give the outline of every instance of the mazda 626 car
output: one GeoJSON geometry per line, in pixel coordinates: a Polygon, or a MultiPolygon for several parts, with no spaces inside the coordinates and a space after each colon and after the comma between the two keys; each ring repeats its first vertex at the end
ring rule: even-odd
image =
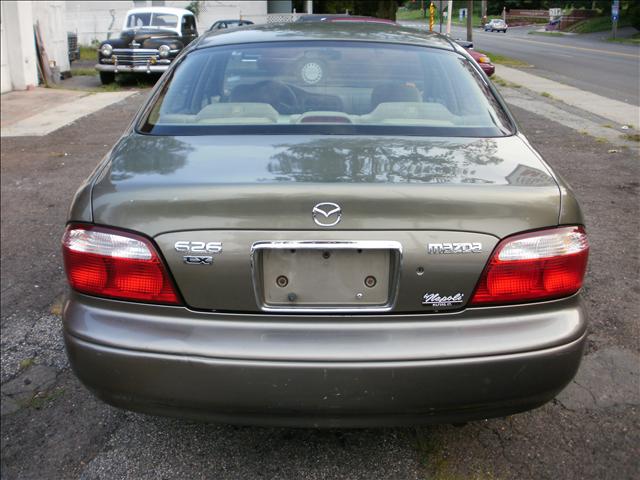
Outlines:
{"type": "Polygon", "coordinates": [[[222,34],[209,33],[192,43],[164,75],[121,138],[80,189],[73,202],[62,244],[71,292],[64,308],[64,331],[70,362],[81,381],[106,402],[132,410],[238,423],[310,426],[355,426],[455,422],[512,414],[542,405],[561,391],[577,372],[585,343],[586,321],[580,295],[589,249],[581,212],[570,189],[530,145],[487,77],[462,47],[441,36],[389,24],[311,22],[247,27],[222,34]]]}

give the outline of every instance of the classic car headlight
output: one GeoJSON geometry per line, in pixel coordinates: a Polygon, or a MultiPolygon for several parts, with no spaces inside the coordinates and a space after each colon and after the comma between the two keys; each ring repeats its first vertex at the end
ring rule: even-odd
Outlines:
{"type": "Polygon", "coordinates": [[[109,44],[105,44],[100,48],[100,52],[102,56],[107,57],[111,56],[113,49],[113,47],[109,44]]]}
{"type": "Polygon", "coordinates": [[[170,47],[166,45],[161,45],[158,49],[160,57],[165,58],[169,56],[170,51],[170,47]]]}

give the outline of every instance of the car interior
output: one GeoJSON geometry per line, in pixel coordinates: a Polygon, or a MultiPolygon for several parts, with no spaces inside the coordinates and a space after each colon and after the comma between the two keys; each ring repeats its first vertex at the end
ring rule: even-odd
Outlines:
{"type": "Polygon", "coordinates": [[[150,117],[151,124],[231,125],[300,124],[357,124],[435,126],[495,126],[497,122],[487,86],[464,57],[425,48],[400,49],[377,46],[357,46],[347,48],[295,47],[282,46],[208,49],[193,55],[190,61],[179,67],[150,117]],[[375,56],[376,62],[369,61],[371,55],[375,56]]]}

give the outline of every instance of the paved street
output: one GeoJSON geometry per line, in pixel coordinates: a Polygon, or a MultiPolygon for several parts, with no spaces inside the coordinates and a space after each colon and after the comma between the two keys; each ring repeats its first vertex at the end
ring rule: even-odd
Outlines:
{"type": "MultiPolygon", "coordinates": [[[[1,170],[2,326],[2,479],[199,478],[243,479],[248,478],[354,479],[469,478],[532,479],[633,478],[640,469],[640,396],[638,328],[639,259],[636,247],[640,229],[637,212],[640,168],[637,147],[615,144],[618,133],[608,139],[598,139],[550,119],[562,106],[555,100],[529,94],[523,89],[505,89],[505,98],[527,108],[512,107],[519,122],[541,153],[573,186],[585,212],[592,249],[585,294],[591,325],[588,349],[578,377],[557,399],[538,410],[515,416],[472,423],[462,427],[448,425],[404,429],[330,430],[257,428],[194,423],[177,419],[156,418],[116,410],[97,400],[80,385],[69,368],[61,338],[61,299],[66,287],[59,252],[66,211],[75,189],[112,145],[142,101],[144,94],[135,95],[43,137],[3,138],[1,170]]],[[[579,112],[567,113],[566,117],[587,118],[579,112]]],[[[603,122],[594,119],[594,129],[603,122]]]]}
{"type": "MultiPolygon", "coordinates": [[[[640,106],[640,85],[638,81],[638,73],[640,69],[640,46],[621,44],[602,41],[603,33],[556,37],[528,34],[532,27],[513,27],[506,34],[486,32],[480,29],[474,29],[473,34],[474,48],[518,59],[534,66],[527,69],[530,73],[573,86],[602,96],[640,106]]],[[[452,25],[452,37],[466,39],[466,28],[452,25]]],[[[402,22],[408,24],[418,25],[414,22],[402,22]]]]}

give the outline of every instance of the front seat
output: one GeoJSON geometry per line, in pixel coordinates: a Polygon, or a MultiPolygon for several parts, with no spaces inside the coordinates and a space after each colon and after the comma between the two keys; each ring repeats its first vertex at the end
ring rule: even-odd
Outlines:
{"type": "Polygon", "coordinates": [[[228,101],[234,103],[265,103],[269,104],[281,114],[290,114],[299,113],[296,95],[291,89],[281,82],[268,80],[252,84],[242,84],[235,87],[231,92],[228,101]]]}
{"type": "Polygon", "coordinates": [[[375,110],[379,104],[391,102],[422,102],[422,97],[419,90],[413,84],[407,83],[403,84],[395,83],[387,83],[376,86],[373,90],[371,96],[371,111],[375,110]]]}

